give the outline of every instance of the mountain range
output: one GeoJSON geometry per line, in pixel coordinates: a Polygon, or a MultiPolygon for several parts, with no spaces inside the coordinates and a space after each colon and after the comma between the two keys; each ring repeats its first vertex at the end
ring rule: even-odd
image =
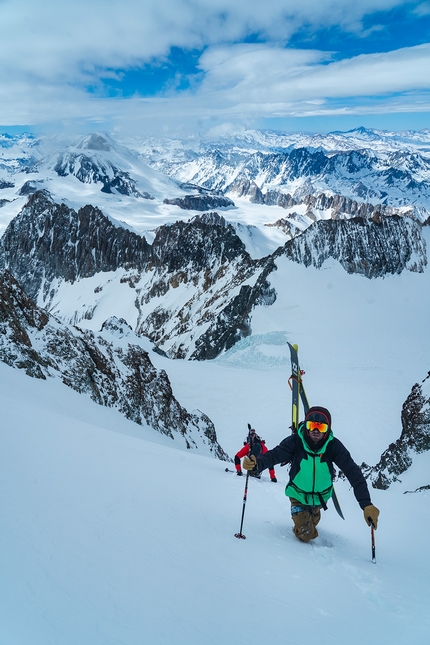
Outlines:
{"type": "MultiPolygon", "coordinates": [[[[166,434],[180,433],[189,449],[207,450],[225,460],[232,447],[221,445],[213,421],[197,405],[190,414],[173,395],[167,365],[173,360],[212,361],[218,365],[253,363],[285,367],[285,345],[296,334],[309,346],[340,345],[329,361],[342,365],[341,346],[350,363],[360,359],[358,351],[372,321],[370,344],[380,344],[371,355],[365,347],[366,361],[384,361],[394,370],[393,358],[387,355],[403,324],[410,328],[427,316],[427,246],[430,217],[430,131],[393,133],[361,129],[349,132],[313,135],[251,131],[215,139],[119,141],[102,132],[68,141],[53,137],[0,136],[0,266],[2,273],[3,313],[2,360],[40,379],[52,375],[101,404],[116,407],[126,416],[166,434]],[[148,356],[162,356],[165,367],[159,374],[148,356]],[[357,297],[339,296],[345,283],[357,297]],[[320,292],[305,300],[322,278],[320,292]],[[373,311],[364,316],[365,302],[372,302],[373,311]],[[322,313],[314,313],[312,303],[317,301],[322,313]],[[413,304],[405,305],[409,293],[414,295],[413,304]],[[331,302],[329,317],[324,309],[331,302]]],[[[430,401],[426,378],[426,332],[416,332],[407,371],[404,398],[398,401],[398,433],[374,466],[362,465],[376,487],[387,488],[412,460],[411,453],[426,451],[430,401]]]]}

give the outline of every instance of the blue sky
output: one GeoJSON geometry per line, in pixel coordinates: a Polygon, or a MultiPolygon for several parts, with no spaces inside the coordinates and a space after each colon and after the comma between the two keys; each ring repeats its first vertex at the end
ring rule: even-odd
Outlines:
{"type": "MultiPolygon", "coordinates": [[[[423,12],[423,3],[407,3],[385,12],[381,11],[364,15],[360,32],[348,32],[335,25],[327,28],[313,29],[305,25],[296,32],[285,46],[289,48],[314,49],[333,52],[333,58],[339,60],[365,54],[385,52],[430,43],[430,3],[428,3],[428,13],[423,12]],[[421,13],[413,12],[421,4],[421,13]]],[[[104,81],[104,90],[111,95],[131,96],[137,93],[143,96],[151,96],[164,91],[173,85],[180,91],[199,81],[198,61],[205,48],[189,50],[173,46],[167,57],[159,61],[145,64],[138,68],[118,70],[121,75],[121,79],[104,81]]],[[[268,42],[257,34],[251,34],[239,42],[258,43],[268,42]]]]}
{"type": "Polygon", "coordinates": [[[33,129],[105,130],[149,134],[186,134],[192,132],[221,132],[252,127],[292,130],[326,131],[364,126],[397,130],[430,128],[430,0],[269,0],[234,0],[135,0],[75,0],[73,4],[62,0],[0,0],[0,22],[2,26],[0,80],[0,123],[3,129],[29,126],[33,129]]]}

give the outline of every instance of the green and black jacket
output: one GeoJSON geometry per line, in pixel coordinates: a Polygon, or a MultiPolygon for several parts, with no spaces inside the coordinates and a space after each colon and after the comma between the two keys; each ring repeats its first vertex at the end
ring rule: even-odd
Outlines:
{"type": "Polygon", "coordinates": [[[287,437],[277,446],[257,458],[257,467],[259,472],[267,468],[271,468],[280,463],[291,463],[290,478],[286,488],[286,495],[310,506],[319,505],[325,506],[325,502],[331,497],[333,488],[334,464],[344,473],[353,488],[355,496],[362,509],[372,503],[366,481],[359,467],[353,460],[350,454],[341,441],[334,437],[332,430],[319,442],[315,444],[306,437],[303,422],[299,427],[297,432],[287,437]]]}

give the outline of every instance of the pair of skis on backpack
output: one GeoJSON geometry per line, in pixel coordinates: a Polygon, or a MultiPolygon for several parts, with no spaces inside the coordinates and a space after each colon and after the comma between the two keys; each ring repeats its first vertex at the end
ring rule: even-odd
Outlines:
{"type": "MultiPolygon", "coordinates": [[[[289,382],[290,387],[292,391],[292,433],[297,432],[299,421],[299,415],[300,399],[302,402],[305,415],[308,411],[310,406],[304,388],[302,378],[303,372],[300,370],[298,356],[298,347],[296,344],[292,345],[288,343],[290,351],[292,373],[289,382]]],[[[335,490],[333,485],[332,499],[334,506],[337,512],[342,519],[345,519],[342,512],[335,490]]]]}

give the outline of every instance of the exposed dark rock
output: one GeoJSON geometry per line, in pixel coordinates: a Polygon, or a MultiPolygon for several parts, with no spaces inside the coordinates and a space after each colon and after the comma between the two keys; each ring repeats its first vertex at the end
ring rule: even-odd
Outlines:
{"type": "Polygon", "coordinates": [[[264,193],[264,204],[269,205],[274,205],[279,206],[283,208],[289,208],[295,206],[299,203],[297,199],[293,198],[288,192],[287,194],[276,191],[271,190],[264,193]]]}
{"type": "Polygon", "coordinates": [[[404,491],[404,494],[411,494],[424,491],[426,490],[430,490],[430,485],[426,485],[419,487],[413,491],[404,491]]]}
{"type": "MultiPolygon", "coordinates": [[[[64,177],[68,175],[74,175],[77,179],[83,183],[102,183],[101,191],[109,194],[115,192],[124,195],[130,195],[147,199],[155,199],[148,193],[139,191],[134,180],[130,177],[128,173],[118,168],[110,162],[94,158],[83,153],[70,152],[60,153],[57,159],[54,170],[59,176],[64,177]]],[[[102,139],[98,140],[97,137],[94,141],[94,145],[103,146],[102,139]]],[[[106,147],[92,147],[91,150],[106,150],[106,147]]],[[[106,144],[110,150],[109,144],[106,144]]]]}
{"type": "Polygon", "coordinates": [[[122,227],[117,227],[98,209],[91,206],[86,206],[77,212],[63,204],[56,204],[40,191],[31,196],[27,204],[18,216],[10,222],[0,242],[0,268],[7,268],[17,279],[31,297],[36,298],[43,284],[46,296],[54,279],[58,278],[73,282],[79,278],[88,277],[100,271],[114,271],[120,266],[126,268],[143,269],[150,255],[150,247],[144,238],[122,227]]]}
{"type": "Polygon", "coordinates": [[[302,233],[301,229],[294,225],[294,220],[298,217],[296,213],[291,213],[288,219],[281,218],[272,223],[265,224],[265,226],[270,227],[275,227],[281,229],[288,237],[292,238],[302,233]]]}
{"type": "MultiPolygon", "coordinates": [[[[398,440],[390,444],[386,451],[382,454],[380,460],[376,466],[367,469],[366,475],[371,479],[373,487],[380,489],[387,489],[393,481],[399,481],[399,476],[407,470],[412,463],[413,455],[425,452],[430,450],[430,397],[422,392],[424,384],[428,387],[430,376],[430,371],[426,378],[419,384],[414,385],[410,394],[403,405],[401,416],[402,431],[398,440]]],[[[425,483],[424,488],[429,486],[425,483]]]]}
{"type": "Polygon", "coordinates": [[[213,226],[220,226],[223,228],[227,228],[227,222],[223,216],[216,212],[208,212],[201,215],[196,215],[192,218],[191,218],[190,222],[194,224],[195,223],[203,224],[213,226]]]}
{"type": "Polygon", "coordinates": [[[301,235],[288,242],[274,254],[275,257],[284,254],[293,261],[318,268],[329,258],[337,259],[347,272],[360,274],[368,278],[382,277],[387,274],[399,274],[405,269],[422,272],[427,264],[426,245],[421,233],[421,225],[409,218],[393,216],[374,221],[362,218],[335,221],[331,220],[321,220],[314,223],[301,235]]]}
{"type": "Polygon", "coordinates": [[[231,225],[225,226],[225,220],[215,224],[207,223],[210,219],[205,216],[200,216],[188,222],[179,221],[173,224],[163,226],[158,229],[152,245],[151,260],[152,264],[159,269],[164,268],[170,273],[191,267],[193,274],[205,270],[216,259],[217,263],[222,265],[238,258],[249,258],[243,243],[236,234],[231,225]]]}
{"type": "MultiPolygon", "coordinates": [[[[374,213],[374,219],[359,218],[343,221],[317,221],[302,234],[288,242],[271,256],[256,261],[251,258],[232,225],[216,212],[199,214],[188,221],[158,227],[152,246],[141,236],[113,223],[96,208],[88,205],[77,212],[63,204],[56,204],[42,192],[33,194],[20,214],[10,223],[0,243],[0,268],[6,268],[18,279],[29,295],[49,308],[54,304],[60,281],[72,282],[104,272],[122,270],[118,280],[135,290],[134,305],[137,310],[136,332],[147,337],[171,358],[190,358],[201,360],[215,357],[251,332],[250,323],[253,307],[271,305],[277,296],[270,284],[270,274],[276,267],[276,259],[284,255],[296,262],[319,268],[329,258],[337,259],[346,270],[372,278],[405,270],[422,271],[427,259],[420,226],[411,219],[397,216],[387,217],[374,213]],[[181,295],[178,299],[174,291],[179,288],[181,295]]],[[[67,321],[74,323],[93,317],[103,286],[94,288],[94,301],[90,300],[67,321]]],[[[290,234],[297,235],[299,227],[290,234]]]]}
{"type": "Polygon", "coordinates": [[[1,179],[0,180],[0,189],[13,188],[14,188],[15,184],[11,182],[1,179]]]}
{"type": "Polygon", "coordinates": [[[269,190],[265,193],[261,190],[255,182],[246,177],[240,176],[229,186],[227,187],[226,192],[241,197],[248,196],[251,203],[264,204],[272,206],[279,206],[284,208],[288,208],[297,204],[299,202],[289,194],[287,194],[273,190],[269,190]]]}
{"type": "Polygon", "coordinates": [[[89,395],[98,404],[116,408],[129,419],[139,424],[146,423],[161,433],[173,438],[181,436],[188,448],[208,448],[213,455],[221,459],[229,459],[217,441],[213,423],[200,411],[188,412],[175,399],[166,373],[153,367],[147,352],[137,344],[138,339],[124,320],[109,319],[105,324],[102,336],[63,324],[42,310],[25,294],[16,281],[7,271],[0,274],[0,360],[13,367],[24,369],[28,375],[38,378],[56,377],[78,392],[89,395]],[[119,338],[129,340],[127,344],[115,342],[119,338]]]}
{"type": "MultiPolygon", "coordinates": [[[[368,202],[358,202],[342,195],[334,194],[307,194],[300,198],[294,197],[289,194],[269,189],[265,194],[252,179],[242,177],[237,179],[226,189],[230,194],[234,194],[239,197],[248,196],[250,202],[285,208],[290,208],[300,204],[305,204],[310,211],[326,211],[331,210],[331,219],[343,219],[347,216],[351,217],[373,218],[383,216],[399,215],[412,217],[414,213],[412,206],[408,212],[383,204],[374,205],[368,202]]],[[[367,200],[370,196],[366,193],[365,197],[367,200]]]]}
{"type": "Polygon", "coordinates": [[[212,195],[205,194],[207,195],[187,195],[182,198],[165,199],[162,201],[166,204],[176,205],[185,210],[191,210],[204,211],[215,208],[228,208],[234,206],[234,202],[230,199],[224,196],[212,195]]]}
{"type": "Polygon", "coordinates": [[[142,293],[141,300],[142,305],[147,304],[153,298],[163,296],[171,289],[175,289],[181,284],[189,284],[193,287],[188,301],[173,311],[170,306],[159,305],[147,316],[138,323],[138,331],[160,346],[173,339],[177,339],[167,352],[170,357],[203,360],[213,358],[240,338],[250,334],[249,315],[254,305],[263,300],[269,290],[264,277],[268,272],[267,263],[252,261],[231,225],[220,219],[203,215],[195,217],[188,223],[180,222],[158,229],[152,248],[152,261],[155,271],[150,288],[142,293]],[[242,284],[256,272],[261,275],[252,288],[242,284]],[[188,335],[196,339],[185,347],[181,338],[188,335]],[[239,288],[239,294],[232,298],[231,290],[239,288]],[[210,220],[217,222],[212,224],[204,223],[210,220]]]}
{"type": "Polygon", "coordinates": [[[267,275],[275,269],[275,265],[269,262],[261,273],[253,288],[249,285],[242,285],[238,295],[232,298],[230,302],[225,306],[214,322],[204,334],[199,337],[195,344],[195,349],[190,358],[198,360],[205,360],[215,358],[224,350],[230,349],[235,343],[251,334],[250,314],[253,308],[259,304],[271,305],[276,299],[276,293],[267,281],[267,275]]]}
{"type": "Polygon", "coordinates": [[[156,168],[172,176],[185,177],[188,169],[189,182],[237,196],[249,196],[250,200],[259,203],[282,205],[276,194],[279,189],[279,194],[295,191],[293,197],[299,201],[309,193],[317,198],[321,188],[330,194],[338,193],[358,198],[362,204],[355,216],[366,216],[363,212],[369,202],[382,204],[388,207],[402,208],[410,205],[410,210],[419,222],[427,218],[429,213],[430,183],[427,178],[430,170],[430,163],[426,155],[415,151],[389,152],[377,153],[365,147],[360,150],[325,151],[313,147],[291,148],[269,152],[255,151],[254,147],[241,149],[225,146],[222,151],[208,147],[197,153],[192,154],[189,159],[184,153],[177,161],[157,161],[156,168]],[[273,192],[273,186],[280,187],[273,192]]]}
{"type": "Polygon", "coordinates": [[[26,181],[20,189],[18,194],[22,196],[30,195],[35,193],[36,191],[40,190],[40,186],[43,182],[44,181],[30,180],[26,181]]]}

